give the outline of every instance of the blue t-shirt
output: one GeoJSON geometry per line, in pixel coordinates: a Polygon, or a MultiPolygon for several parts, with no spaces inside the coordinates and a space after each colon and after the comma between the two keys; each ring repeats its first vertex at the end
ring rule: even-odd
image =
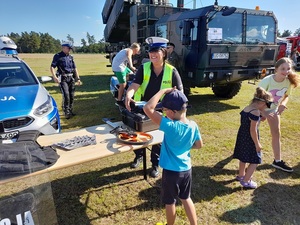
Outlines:
{"type": "Polygon", "coordinates": [[[162,143],[159,164],[163,169],[165,169],[178,172],[185,171],[189,170],[191,168],[191,164],[190,151],[192,147],[197,140],[201,140],[201,136],[198,125],[193,121],[191,121],[187,124],[183,123],[180,121],[171,120],[164,116],[161,121],[159,129],[164,132],[164,138],[162,143]]]}

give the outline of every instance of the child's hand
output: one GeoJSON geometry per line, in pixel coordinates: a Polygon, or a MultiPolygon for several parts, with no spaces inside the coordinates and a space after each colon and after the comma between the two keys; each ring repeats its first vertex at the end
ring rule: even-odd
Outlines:
{"type": "Polygon", "coordinates": [[[257,153],[261,152],[262,148],[262,146],[259,142],[256,146],[256,151],[257,153]]]}
{"type": "Polygon", "coordinates": [[[278,109],[276,113],[277,115],[281,115],[285,109],[286,109],[288,108],[284,105],[279,105],[278,109]]]}
{"type": "Polygon", "coordinates": [[[163,90],[165,90],[165,94],[172,92],[174,90],[176,90],[176,86],[172,87],[174,88],[167,88],[163,90]]]}

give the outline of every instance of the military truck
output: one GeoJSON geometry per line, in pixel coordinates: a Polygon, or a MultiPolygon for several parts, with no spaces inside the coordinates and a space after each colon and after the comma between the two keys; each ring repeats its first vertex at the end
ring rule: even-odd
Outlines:
{"type": "Polygon", "coordinates": [[[254,81],[271,73],[277,56],[279,47],[276,43],[277,28],[277,20],[273,12],[258,9],[248,9],[224,6],[220,6],[216,0],[213,5],[195,9],[189,9],[183,8],[183,0],[178,0],[175,8],[169,1],[157,0],[107,0],[102,12],[103,22],[106,26],[104,32],[105,41],[110,43],[107,48],[108,58],[112,59],[115,53],[133,42],[139,42],[144,46],[143,50],[146,51],[145,38],[151,36],[157,36],[166,38],[176,46],[175,50],[182,60],[181,76],[184,84],[185,93],[189,93],[191,87],[211,87],[216,97],[232,98],[238,93],[244,80],[254,81]]]}

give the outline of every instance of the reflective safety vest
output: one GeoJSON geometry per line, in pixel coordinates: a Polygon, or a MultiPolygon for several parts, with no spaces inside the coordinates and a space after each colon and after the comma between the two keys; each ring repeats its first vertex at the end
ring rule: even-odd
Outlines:
{"type": "MultiPolygon", "coordinates": [[[[134,100],[137,101],[141,101],[142,97],[144,94],[149,82],[151,74],[151,62],[146,62],[145,64],[144,62],[143,69],[144,72],[143,77],[143,81],[142,83],[134,95],[134,100]]],[[[171,88],[172,88],[172,74],[174,67],[169,64],[165,63],[162,81],[161,84],[160,89],[171,88]]]]}

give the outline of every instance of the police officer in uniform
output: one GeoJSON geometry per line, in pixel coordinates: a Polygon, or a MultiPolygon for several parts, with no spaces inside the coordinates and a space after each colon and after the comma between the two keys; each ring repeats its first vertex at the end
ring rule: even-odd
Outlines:
{"type": "MultiPolygon", "coordinates": [[[[156,37],[149,37],[145,40],[149,45],[149,62],[146,62],[139,67],[136,74],[135,78],[133,82],[129,87],[126,93],[125,105],[127,109],[131,112],[130,103],[136,101],[148,101],[161,89],[175,87],[179,90],[183,91],[183,87],[181,78],[176,68],[166,62],[167,56],[167,52],[166,48],[168,40],[164,38],[156,37]]],[[[151,155],[152,169],[150,172],[150,177],[155,177],[159,176],[158,165],[160,150],[160,145],[153,145],[152,148],[151,155]]],[[[143,149],[134,150],[135,156],[134,160],[130,168],[136,168],[142,161],[143,149]]]]}
{"type": "Polygon", "coordinates": [[[73,112],[73,106],[75,91],[75,81],[78,85],[82,84],[72,55],[69,55],[73,45],[69,42],[63,42],[62,45],[62,51],[54,55],[50,68],[50,69],[54,82],[58,83],[63,96],[63,108],[66,120],[75,115],[73,112]]]}

